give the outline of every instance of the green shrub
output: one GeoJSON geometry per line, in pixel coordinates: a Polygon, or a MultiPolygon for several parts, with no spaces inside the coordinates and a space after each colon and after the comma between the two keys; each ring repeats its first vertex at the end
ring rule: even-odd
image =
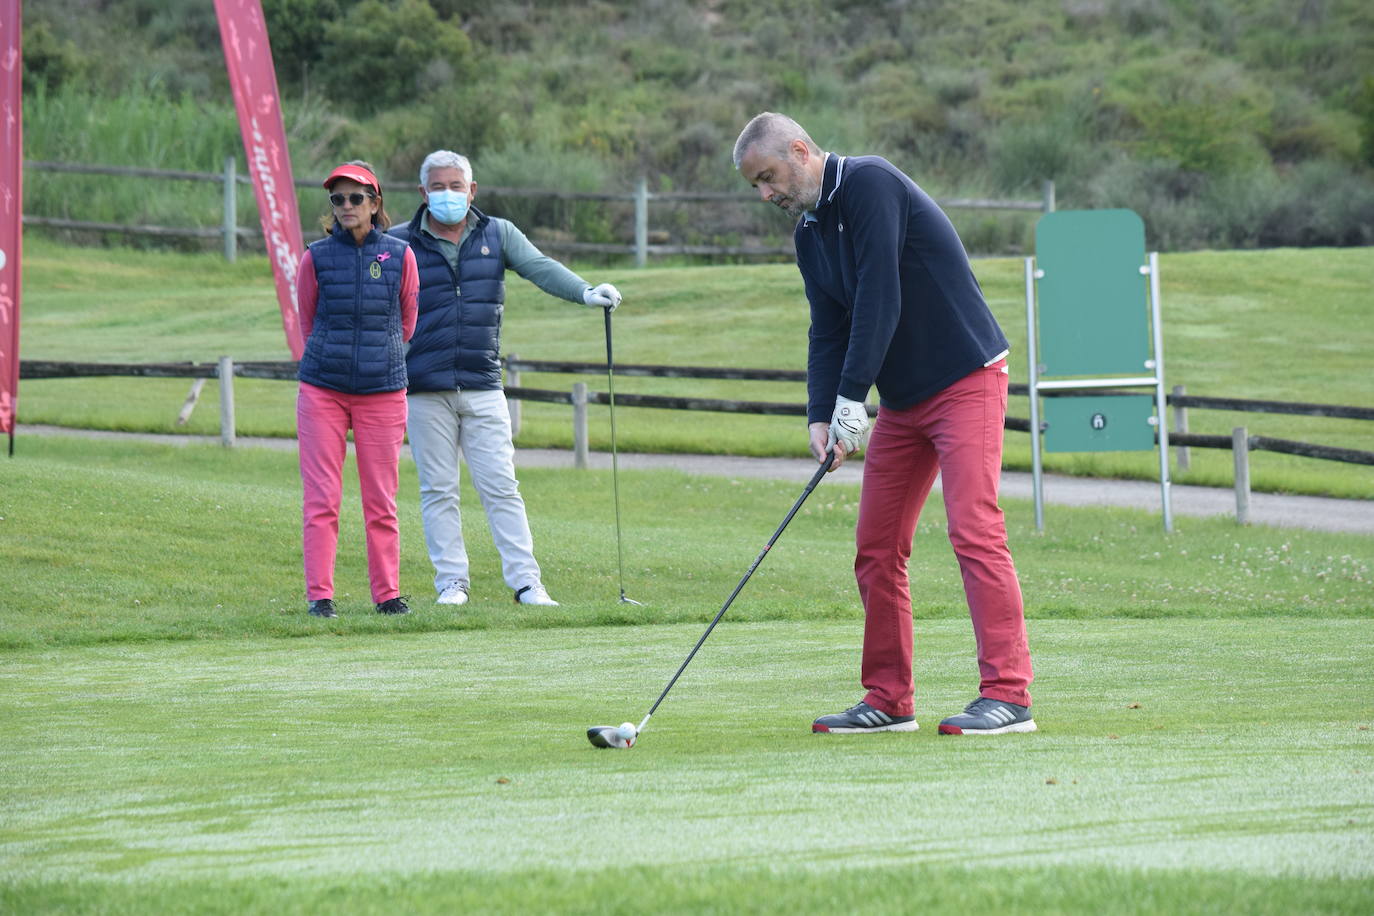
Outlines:
{"type": "Polygon", "coordinates": [[[1259,167],[1246,172],[1228,174],[1210,180],[1195,204],[1199,217],[1201,237],[1213,239],[1216,247],[1243,249],[1259,247],[1262,243],[1269,217],[1284,194],[1283,184],[1276,172],[1269,167],[1259,167]]]}
{"type": "Polygon", "coordinates": [[[1148,245],[1165,251],[1205,247],[1268,247],[1353,246],[1374,244],[1374,186],[1347,166],[1333,161],[1311,161],[1281,173],[1266,166],[1218,177],[1187,172],[1168,162],[1143,163],[1122,158],[1095,176],[1073,206],[1124,207],[1137,211],[1146,222],[1148,245]]]}
{"type": "Polygon", "coordinates": [[[342,14],[341,0],[262,0],[262,8],[271,46],[278,84],[283,93],[295,94],[309,90],[312,75],[325,56],[328,47],[321,39],[321,24],[337,20],[342,14]]]}
{"type": "Polygon", "coordinates": [[[1056,117],[1004,123],[995,128],[989,142],[989,169],[998,187],[1009,192],[1030,188],[1038,188],[1041,182],[1048,179],[1062,182],[1066,178],[1086,175],[1099,154],[1094,150],[1082,120],[1066,110],[1056,117]]]}
{"type": "Polygon", "coordinates": [[[484,194],[481,187],[533,187],[567,191],[597,191],[614,187],[604,159],[596,155],[520,143],[483,153],[473,161],[474,179],[479,187],[477,206],[511,220],[531,237],[574,237],[581,241],[608,241],[610,216],[607,208],[586,202],[562,200],[551,197],[502,196],[498,193],[484,194]]]}
{"type": "Polygon", "coordinates": [[[1275,162],[1292,163],[1312,159],[1333,158],[1353,162],[1359,159],[1360,141],[1358,120],[1352,113],[1336,110],[1323,110],[1309,93],[1289,87],[1275,91],[1275,104],[1270,125],[1262,139],[1275,162]]]}
{"type": "Polygon", "coordinates": [[[1108,79],[1108,101],[1125,115],[1126,121],[1137,133],[1131,145],[1142,159],[1174,161],[1182,169],[1212,174],[1252,167],[1265,157],[1258,138],[1268,129],[1273,102],[1269,92],[1254,82],[1237,64],[1190,51],[1182,51],[1127,64],[1108,79]]]}
{"type": "Polygon", "coordinates": [[[340,19],[323,24],[321,76],[334,98],[361,111],[374,111],[390,106],[409,104],[442,91],[452,92],[470,79],[473,67],[471,42],[460,27],[442,20],[425,0],[400,0],[391,4],[378,0],[362,0],[340,19]],[[348,87],[342,93],[335,87],[348,87]]]}
{"type": "Polygon", "coordinates": [[[1266,215],[1258,242],[1263,247],[1288,246],[1357,246],[1374,244],[1374,186],[1342,164],[1329,161],[1310,161],[1297,166],[1282,184],[1282,193],[1266,215]]]}
{"type": "Polygon", "coordinates": [[[1374,166],[1374,76],[1366,76],[1360,84],[1355,96],[1354,111],[1359,120],[1358,125],[1361,159],[1367,165],[1374,166]]]}
{"type": "Polygon", "coordinates": [[[42,88],[51,90],[59,88],[69,83],[79,82],[86,73],[86,65],[77,46],[69,39],[57,37],[48,23],[41,20],[24,21],[22,36],[23,56],[22,90],[25,96],[42,88]]]}

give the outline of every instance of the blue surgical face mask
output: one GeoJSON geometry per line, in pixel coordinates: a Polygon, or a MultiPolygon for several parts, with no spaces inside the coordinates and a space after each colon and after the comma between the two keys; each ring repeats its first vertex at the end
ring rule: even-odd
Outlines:
{"type": "Polygon", "coordinates": [[[447,225],[455,225],[463,221],[468,211],[468,196],[466,192],[453,191],[445,189],[429,191],[427,201],[429,212],[441,223],[447,225]]]}

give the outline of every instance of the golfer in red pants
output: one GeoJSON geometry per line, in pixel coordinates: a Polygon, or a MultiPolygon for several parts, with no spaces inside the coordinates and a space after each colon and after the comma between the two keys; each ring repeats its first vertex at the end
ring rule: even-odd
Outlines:
{"type": "Polygon", "coordinates": [[[820,460],[833,450],[835,468],[860,448],[869,424],[864,399],[875,385],[881,402],[865,465],[858,520],[855,571],[866,615],[861,680],[866,693],[859,704],[815,720],[812,731],[834,733],[914,731],[913,625],[907,568],[918,518],[938,473],[942,478],[950,540],[960,565],[977,647],[979,694],[962,712],[941,720],[940,734],[995,734],[1035,731],[1029,690],[1032,674],[1020,589],[997,500],[1007,391],[1007,341],[984,299],[958,235],[939,206],[906,175],[879,156],[847,157],[822,152],[802,127],[784,115],[765,111],[747,124],[733,149],[736,169],[770,202],[799,218],[793,238],[811,312],[807,380],[811,451],[820,460]]]}

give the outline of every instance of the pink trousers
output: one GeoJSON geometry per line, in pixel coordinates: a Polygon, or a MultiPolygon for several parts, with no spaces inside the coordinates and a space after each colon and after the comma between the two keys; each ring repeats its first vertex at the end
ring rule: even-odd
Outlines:
{"type": "Polygon", "coordinates": [[[349,394],[300,383],[297,408],[299,458],[303,489],[303,552],[307,599],[334,598],[334,574],[342,484],[342,470],[347,450],[347,431],[353,429],[365,529],[369,579],[373,602],[379,603],[399,596],[399,529],[396,507],[399,455],[405,432],[407,406],[405,390],[375,394],[349,394]]]}
{"type": "Polygon", "coordinates": [[[1008,381],[1004,360],[976,371],[924,401],[904,410],[880,409],[866,454],[857,527],[855,572],[865,612],[861,681],[868,692],[864,702],[891,715],[914,715],[913,632],[908,566],[919,515],[938,473],[941,477],[950,539],[960,567],[976,643],[981,695],[1028,707],[1032,672],[1019,583],[1008,546],[998,493],[1008,381]]]}

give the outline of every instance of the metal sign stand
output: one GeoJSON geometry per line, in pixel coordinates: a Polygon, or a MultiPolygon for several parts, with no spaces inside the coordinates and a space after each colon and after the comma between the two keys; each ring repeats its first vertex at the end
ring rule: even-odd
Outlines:
{"type": "Polygon", "coordinates": [[[1042,433],[1047,451],[1114,451],[1158,449],[1164,531],[1172,532],[1158,254],[1152,251],[1143,265],[1144,227],[1138,215],[1129,210],[1061,211],[1043,217],[1036,228],[1036,256],[1024,259],[1035,528],[1043,532],[1042,433]],[[1140,326],[1138,276],[1148,277],[1148,336],[1140,326]],[[1153,387],[1153,395],[1102,395],[1065,396],[1070,392],[1085,392],[1153,387]],[[1051,392],[1044,409],[1048,420],[1042,420],[1040,394],[1051,392]]]}

